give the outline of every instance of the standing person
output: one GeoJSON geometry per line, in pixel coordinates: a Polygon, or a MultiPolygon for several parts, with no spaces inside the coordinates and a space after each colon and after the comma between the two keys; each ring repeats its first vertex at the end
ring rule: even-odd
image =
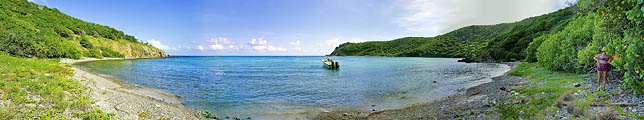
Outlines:
{"type": "Polygon", "coordinates": [[[601,83],[603,80],[604,84],[607,84],[606,76],[609,66],[609,64],[612,60],[612,56],[608,55],[605,51],[605,47],[601,49],[601,53],[595,56],[594,58],[597,62],[598,84],[598,90],[601,90],[601,83]]]}

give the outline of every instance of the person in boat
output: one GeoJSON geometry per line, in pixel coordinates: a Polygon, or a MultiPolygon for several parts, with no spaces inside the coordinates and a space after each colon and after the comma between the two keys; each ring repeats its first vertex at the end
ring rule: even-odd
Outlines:
{"type": "Polygon", "coordinates": [[[601,48],[601,53],[595,56],[594,58],[597,62],[597,69],[596,67],[598,77],[598,90],[600,90],[599,88],[601,88],[601,83],[603,80],[604,84],[608,84],[605,82],[607,81],[606,76],[608,70],[610,66],[610,62],[612,61],[612,56],[608,55],[605,51],[605,48],[601,48]]]}

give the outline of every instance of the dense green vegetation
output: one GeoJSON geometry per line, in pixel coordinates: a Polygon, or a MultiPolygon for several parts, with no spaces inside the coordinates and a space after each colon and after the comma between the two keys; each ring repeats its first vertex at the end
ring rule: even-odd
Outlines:
{"type": "MultiPolygon", "coordinates": [[[[565,74],[561,72],[544,74],[535,74],[535,71],[557,71],[583,73],[587,72],[595,67],[596,63],[592,58],[599,53],[601,48],[606,48],[607,53],[613,55],[614,61],[610,64],[619,70],[624,73],[624,83],[620,86],[632,89],[634,93],[644,93],[644,84],[642,80],[644,76],[642,72],[644,68],[644,58],[642,57],[644,44],[644,0],[624,0],[620,1],[602,0],[580,0],[575,7],[579,10],[573,19],[560,31],[551,32],[550,34],[545,34],[534,39],[525,52],[535,57],[538,63],[523,63],[516,69],[519,71],[532,72],[533,76],[526,76],[527,73],[513,72],[512,74],[532,78],[536,80],[543,76],[545,82],[558,80],[557,76],[549,76],[550,74],[565,74]],[[524,66],[530,66],[532,69],[525,69],[524,66]]],[[[583,98],[577,98],[567,97],[573,100],[567,103],[573,110],[573,115],[583,117],[582,119],[606,119],[598,117],[596,111],[589,110],[589,102],[608,102],[602,98],[613,96],[620,93],[609,93],[603,91],[593,93],[583,98]]],[[[511,119],[515,119],[520,117],[529,118],[511,111],[530,111],[529,107],[534,105],[529,103],[527,104],[513,104],[497,106],[497,110],[504,118],[511,119]]],[[[618,114],[635,117],[637,117],[632,119],[642,119],[643,115],[640,113],[623,113],[620,106],[615,106],[612,110],[620,112],[618,114]]],[[[531,94],[531,88],[547,86],[558,86],[556,85],[541,85],[517,90],[527,94],[527,96],[534,97],[539,95],[531,94]]],[[[556,103],[550,102],[544,105],[567,104],[560,99],[571,95],[561,94],[556,103]]],[[[554,107],[544,107],[547,109],[535,109],[538,111],[547,112],[549,108],[558,109],[554,107]]],[[[570,79],[563,81],[558,81],[565,83],[577,81],[579,79],[570,79]]],[[[579,74],[565,73],[566,74],[577,75],[579,74]]],[[[566,85],[561,87],[565,89],[566,85]]]]}
{"type": "Polygon", "coordinates": [[[0,119],[63,119],[66,117],[64,113],[69,112],[78,114],[78,117],[97,118],[109,119],[114,114],[109,114],[94,110],[91,106],[93,104],[85,94],[88,90],[78,82],[70,77],[74,76],[69,64],[63,64],[55,59],[46,60],[10,57],[0,52],[0,119]]]}
{"type": "Polygon", "coordinates": [[[562,71],[583,73],[593,69],[597,63],[591,58],[600,53],[600,48],[606,48],[607,53],[614,56],[614,61],[610,64],[615,67],[620,71],[624,72],[624,82],[623,87],[632,88],[635,93],[644,93],[644,83],[642,82],[644,66],[644,48],[644,35],[644,0],[638,0],[611,1],[599,0],[579,0],[576,7],[581,10],[577,12],[576,18],[561,31],[543,36],[535,40],[544,42],[537,48],[536,56],[539,63],[549,69],[562,71]]]}
{"type": "Polygon", "coordinates": [[[518,60],[525,58],[524,50],[533,39],[543,34],[561,30],[564,26],[574,14],[571,9],[563,9],[556,12],[540,16],[528,18],[517,22],[492,25],[477,25],[461,28],[445,34],[434,37],[410,37],[402,38],[390,41],[374,41],[359,43],[345,43],[336,48],[331,55],[346,56],[393,56],[426,57],[461,57],[478,58],[478,60],[499,60],[503,61],[518,60]]]}
{"type": "Polygon", "coordinates": [[[467,57],[474,56],[476,51],[482,47],[487,40],[496,37],[500,34],[506,32],[511,28],[520,23],[505,23],[507,24],[490,25],[480,26],[482,25],[474,26],[464,27],[448,33],[434,37],[419,46],[419,47],[411,49],[399,55],[400,56],[412,56],[435,57],[467,57]]]}
{"type": "Polygon", "coordinates": [[[51,58],[72,58],[77,59],[83,57],[123,57],[127,56],[134,57],[162,57],[164,52],[151,46],[139,43],[135,37],[125,34],[121,31],[109,27],[83,21],[64,14],[54,8],[49,8],[29,2],[25,0],[1,0],[0,5],[0,51],[8,53],[13,56],[28,57],[51,58]],[[147,51],[134,51],[137,52],[146,52],[151,56],[135,56],[124,53],[132,51],[122,51],[116,48],[120,47],[145,47],[147,51]],[[107,46],[95,45],[81,38],[86,38],[101,39],[101,42],[114,42],[119,43],[127,40],[128,46],[107,46]],[[99,49],[91,50],[96,47],[99,49]]]}
{"type": "MultiPolygon", "coordinates": [[[[594,22],[595,16],[591,15],[587,16],[579,16],[573,20],[561,31],[550,34],[544,35],[540,37],[536,41],[543,42],[540,44],[535,43],[530,45],[539,45],[536,52],[536,57],[541,64],[548,68],[552,70],[558,70],[572,72],[577,71],[581,71],[585,72],[584,68],[585,66],[579,64],[590,64],[594,63],[593,57],[599,53],[597,52],[593,52],[589,54],[585,54],[583,52],[579,52],[588,46],[592,40],[592,36],[595,28],[594,22]],[[579,53],[584,55],[580,55],[587,58],[584,59],[577,59],[579,53]]],[[[589,50],[592,51],[597,51],[600,49],[589,50]]]]}
{"type": "Polygon", "coordinates": [[[496,37],[501,33],[509,31],[511,28],[520,23],[505,23],[507,24],[489,25],[478,25],[461,28],[443,35],[441,35],[434,37],[407,37],[389,41],[374,41],[359,43],[345,43],[336,48],[331,55],[346,56],[411,56],[434,57],[457,57],[472,56],[474,51],[483,46],[486,40],[496,37]]]}
{"type": "Polygon", "coordinates": [[[588,11],[588,15],[592,15],[594,14],[599,17],[597,20],[602,32],[597,33],[596,38],[602,40],[597,42],[607,48],[607,52],[615,56],[615,60],[613,61],[612,65],[625,72],[624,75],[624,87],[633,88],[635,93],[644,93],[644,84],[641,79],[644,78],[644,56],[641,55],[644,54],[644,0],[638,0],[609,1],[599,0],[580,0],[578,3],[582,10],[588,11]]]}
{"type": "MultiPolygon", "coordinates": [[[[562,9],[555,12],[540,16],[534,17],[533,21],[526,24],[521,24],[513,27],[511,31],[503,34],[489,41],[487,46],[481,50],[481,53],[479,53],[479,59],[485,60],[489,59],[497,61],[511,61],[522,60],[526,58],[526,56],[534,56],[534,54],[529,55],[525,50],[533,40],[533,39],[546,34],[554,32],[559,31],[569,22],[574,15],[574,11],[570,8],[565,8],[567,9],[562,9]]],[[[526,60],[531,61],[536,61],[535,57],[530,57],[526,60]]]]}

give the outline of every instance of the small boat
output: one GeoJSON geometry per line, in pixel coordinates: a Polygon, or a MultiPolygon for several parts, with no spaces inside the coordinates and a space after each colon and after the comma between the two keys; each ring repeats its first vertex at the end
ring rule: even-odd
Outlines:
{"type": "Polygon", "coordinates": [[[338,62],[333,60],[334,59],[328,58],[327,59],[323,59],[322,61],[328,69],[338,69],[340,66],[338,62]]]}

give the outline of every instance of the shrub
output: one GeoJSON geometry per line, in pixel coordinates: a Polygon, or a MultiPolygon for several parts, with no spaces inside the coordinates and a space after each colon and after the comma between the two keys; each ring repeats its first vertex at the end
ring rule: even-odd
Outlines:
{"type": "Polygon", "coordinates": [[[113,50],[112,48],[106,47],[100,47],[100,49],[102,52],[102,56],[106,57],[117,58],[121,58],[125,57],[124,55],[118,52],[113,50]]]}
{"type": "MultiPolygon", "coordinates": [[[[511,119],[517,119],[521,117],[520,112],[521,109],[520,106],[512,104],[511,102],[507,103],[506,99],[503,99],[499,100],[499,102],[500,103],[495,106],[494,107],[495,111],[501,115],[499,117],[502,119],[510,120],[511,119]]],[[[511,97],[510,99],[512,99],[511,97]]]]}
{"type": "Polygon", "coordinates": [[[546,34],[544,35],[543,35],[534,39],[528,46],[525,51],[526,52],[526,56],[525,61],[528,62],[537,62],[537,50],[546,39],[550,37],[548,36],[551,34],[546,34]]]}
{"type": "Polygon", "coordinates": [[[116,116],[112,113],[104,113],[103,111],[99,110],[95,110],[91,111],[82,113],[77,113],[73,114],[73,117],[78,117],[83,119],[84,120],[112,120],[111,116],[116,116]]]}
{"type": "Polygon", "coordinates": [[[145,112],[139,112],[138,116],[142,118],[150,118],[153,116],[149,113],[145,112]]]}
{"type": "Polygon", "coordinates": [[[91,49],[95,47],[86,39],[88,38],[84,38],[80,40],[80,43],[84,48],[91,49]]]}
{"type": "Polygon", "coordinates": [[[624,82],[622,85],[625,87],[632,88],[634,93],[644,93],[644,83],[642,82],[644,78],[644,54],[644,40],[642,40],[644,33],[643,25],[644,27],[644,6],[644,0],[620,0],[616,1],[588,0],[578,0],[579,6],[583,11],[594,12],[602,20],[600,26],[601,27],[605,28],[605,30],[601,32],[601,37],[605,39],[609,39],[606,52],[614,56],[615,60],[613,61],[612,65],[624,72],[624,82]]]}
{"type": "Polygon", "coordinates": [[[533,21],[527,21],[514,27],[511,31],[500,35],[500,36],[490,40],[485,48],[483,48],[484,53],[481,54],[481,56],[489,56],[492,60],[499,61],[509,61],[522,60],[527,58],[526,49],[533,40],[538,37],[542,36],[542,35],[560,31],[558,27],[567,25],[569,20],[574,18],[575,14],[571,10],[570,8],[565,8],[552,13],[536,17],[530,18],[533,21]]]}
{"type": "Polygon", "coordinates": [[[595,28],[594,21],[595,15],[587,15],[585,16],[580,16],[576,18],[572,21],[561,31],[550,35],[544,36],[544,40],[545,39],[537,49],[537,53],[536,55],[539,63],[547,68],[551,70],[559,70],[569,72],[581,72],[585,71],[582,65],[579,65],[578,52],[579,51],[587,47],[587,46],[592,40],[592,34],[595,28]]]}
{"type": "Polygon", "coordinates": [[[89,50],[85,56],[87,57],[91,57],[101,59],[103,58],[103,55],[100,53],[102,52],[97,49],[89,49],[89,50]]]}

